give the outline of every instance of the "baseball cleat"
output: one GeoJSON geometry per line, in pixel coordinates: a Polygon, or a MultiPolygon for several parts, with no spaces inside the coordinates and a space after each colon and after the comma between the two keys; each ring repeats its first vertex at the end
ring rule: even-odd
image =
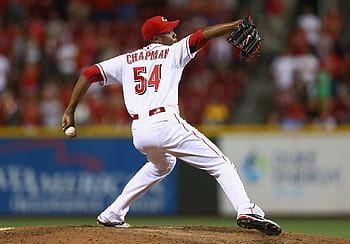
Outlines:
{"type": "Polygon", "coordinates": [[[113,227],[122,228],[126,228],[131,227],[131,225],[125,222],[118,222],[112,223],[108,222],[110,223],[104,222],[102,221],[100,216],[98,216],[97,219],[97,223],[103,225],[107,227],[113,227]]]}
{"type": "Polygon", "coordinates": [[[243,214],[239,216],[238,215],[237,222],[238,226],[248,229],[255,229],[260,231],[266,234],[267,235],[275,236],[280,235],[282,231],[280,226],[276,223],[272,221],[255,214],[243,214]]]}

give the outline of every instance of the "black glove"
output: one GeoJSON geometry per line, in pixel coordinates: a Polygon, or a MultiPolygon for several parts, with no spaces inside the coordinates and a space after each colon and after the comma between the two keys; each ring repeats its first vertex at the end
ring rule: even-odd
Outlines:
{"type": "Polygon", "coordinates": [[[240,60],[248,62],[253,60],[256,56],[260,56],[257,53],[261,47],[262,39],[258,31],[255,26],[251,17],[245,17],[238,27],[235,27],[227,38],[227,41],[234,46],[240,49],[240,55],[239,53],[240,60]]]}

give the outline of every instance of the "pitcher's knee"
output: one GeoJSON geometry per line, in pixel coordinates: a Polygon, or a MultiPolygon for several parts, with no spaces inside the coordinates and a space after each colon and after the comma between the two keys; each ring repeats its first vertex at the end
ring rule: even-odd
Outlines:
{"type": "Polygon", "coordinates": [[[232,171],[236,170],[236,166],[233,163],[225,161],[219,164],[214,167],[207,169],[208,174],[216,178],[220,176],[223,172],[230,170],[232,171]]]}
{"type": "Polygon", "coordinates": [[[172,158],[166,158],[166,162],[159,164],[155,164],[156,170],[157,168],[157,173],[160,175],[166,175],[170,173],[174,168],[176,164],[176,158],[170,157],[172,158]]]}

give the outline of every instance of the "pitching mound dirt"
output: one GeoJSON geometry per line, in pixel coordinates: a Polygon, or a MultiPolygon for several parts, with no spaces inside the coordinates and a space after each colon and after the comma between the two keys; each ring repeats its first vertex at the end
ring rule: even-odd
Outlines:
{"type": "Polygon", "coordinates": [[[188,244],[192,243],[203,244],[246,243],[262,243],[266,244],[271,243],[319,243],[317,244],[326,243],[332,244],[337,243],[350,243],[350,239],[312,235],[291,233],[285,232],[278,236],[267,236],[255,230],[249,230],[233,227],[194,226],[139,226],[128,228],[119,228],[86,225],[82,226],[51,226],[25,227],[6,229],[0,231],[0,243],[5,244],[35,244],[51,244],[55,243],[64,244],[78,243],[87,244],[93,244],[97,243],[104,244],[110,244],[114,243],[123,244],[135,244],[139,243],[146,244],[177,244],[184,243],[188,244]]]}

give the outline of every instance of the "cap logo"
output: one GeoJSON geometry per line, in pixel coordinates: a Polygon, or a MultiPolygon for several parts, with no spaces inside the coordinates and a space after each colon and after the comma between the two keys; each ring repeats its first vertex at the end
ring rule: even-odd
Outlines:
{"type": "Polygon", "coordinates": [[[161,17],[161,20],[167,22],[168,21],[165,17],[161,17]]]}

